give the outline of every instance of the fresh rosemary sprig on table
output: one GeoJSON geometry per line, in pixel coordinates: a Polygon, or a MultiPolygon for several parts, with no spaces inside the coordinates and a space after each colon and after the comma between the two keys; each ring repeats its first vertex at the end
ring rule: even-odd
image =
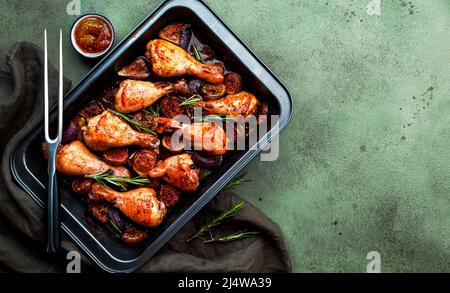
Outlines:
{"type": "Polygon", "coordinates": [[[194,58],[198,61],[202,63],[204,63],[204,61],[196,45],[194,44],[193,44],[194,58]]]}
{"type": "Polygon", "coordinates": [[[161,109],[161,105],[159,104],[160,105],[156,105],[156,109],[153,109],[153,106],[148,107],[148,109],[143,111],[145,111],[145,112],[150,114],[154,117],[158,117],[161,109]]]}
{"type": "Polygon", "coordinates": [[[233,189],[238,186],[251,181],[250,179],[245,179],[247,173],[243,173],[235,178],[227,184],[224,188],[225,189],[229,189],[229,190],[233,189]]]}
{"type": "Polygon", "coordinates": [[[202,100],[201,96],[200,96],[196,94],[186,99],[181,103],[180,102],[180,106],[191,106],[196,104],[197,102],[202,100]]]}
{"type": "Polygon", "coordinates": [[[241,230],[225,236],[218,237],[220,236],[212,236],[212,233],[208,233],[210,234],[210,239],[208,240],[203,241],[202,244],[210,243],[215,242],[226,242],[238,240],[250,237],[252,237],[259,234],[259,232],[243,230],[241,230]]]}
{"type": "Polygon", "coordinates": [[[193,236],[186,240],[188,242],[196,238],[202,238],[203,235],[207,232],[211,231],[211,229],[219,225],[226,219],[232,217],[240,210],[245,206],[245,202],[244,201],[240,201],[229,209],[223,212],[217,217],[209,221],[202,226],[193,236]]]}
{"type": "Polygon", "coordinates": [[[125,191],[128,189],[123,185],[123,183],[127,183],[133,185],[140,186],[143,184],[151,182],[148,178],[144,178],[138,177],[129,178],[113,176],[111,170],[108,170],[101,173],[98,173],[89,175],[85,175],[84,177],[93,179],[99,183],[106,185],[106,183],[108,183],[118,187],[125,191]]]}
{"type": "Polygon", "coordinates": [[[110,109],[109,111],[114,115],[123,119],[130,124],[131,124],[137,128],[139,130],[137,131],[146,132],[155,135],[157,134],[152,130],[144,126],[142,122],[134,119],[133,118],[132,116],[127,115],[120,113],[117,112],[110,109]]]}

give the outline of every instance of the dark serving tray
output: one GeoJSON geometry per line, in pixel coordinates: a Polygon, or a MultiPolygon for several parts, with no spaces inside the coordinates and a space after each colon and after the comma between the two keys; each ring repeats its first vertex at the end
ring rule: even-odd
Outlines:
{"type": "MultiPolygon", "coordinates": [[[[191,23],[195,31],[221,56],[227,67],[233,69],[242,74],[247,89],[262,100],[268,102],[272,114],[280,115],[278,127],[271,128],[267,134],[248,150],[231,152],[224,163],[205,180],[197,192],[188,196],[184,196],[167,218],[160,226],[151,231],[149,239],[135,247],[127,246],[86,215],[86,208],[79,196],[75,195],[67,184],[60,184],[62,229],[103,269],[110,272],[133,272],[145,263],[186,223],[258,154],[264,146],[274,138],[289,122],[292,112],[292,102],[288,91],[279,80],[206,4],[199,0],[169,0],[159,6],[89,72],[80,83],[65,96],[65,117],[72,117],[77,109],[91,99],[94,92],[106,80],[110,80],[117,70],[137,56],[144,54],[146,44],[151,38],[156,38],[159,30],[169,23],[176,21],[191,23]]],[[[46,164],[40,151],[40,145],[42,138],[43,123],[41,121],[16,147],[10,161],[12,173],[18,184],[43,208],[47,197],[45,183],[47,179],[46,164]]],[[[55,108],[50,112],[53,125],[57,114],[55,108]]]]}

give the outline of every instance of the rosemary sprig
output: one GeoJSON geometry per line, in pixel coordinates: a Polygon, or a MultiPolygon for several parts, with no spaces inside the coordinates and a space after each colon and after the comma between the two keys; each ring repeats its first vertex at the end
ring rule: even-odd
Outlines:
{"type": "Polygon", "coordinates": [[[238,186],[251,181],[250,179],[245,179],[247,173],[243,173],[235,178],[227,184],[224,188],[225,189],[229,189],[229,190],[233,189],[238,186]]]}
{"type": "Polygon", "coordinates": [[[212,114],[207,116],[201,117],[196,117],[195,116],[194,121],[199,122],[207,122],[220,120],[225,122],[228,121],[236,121],[236,120],[233,116],[221,115],[212,114]]]}
{"type": "Polygon", "coordinates": [[[107,183],[111,184],[120,188],[125,191],[128,189],[123,185],[123,183],[127,183],[133,185],[140,186],[143,184],[148,183],[151,181],[147,178],[143,178],[137,177],[129,178],[113,176],[111,170],[108,170],[101,173],[99,173],[88,175],[83,176],[85,177],[94,179],[95,181],[104,185],[107,183]]]}
{"type": "Polygon", "coordinates": [[[158,117],[161,109],[161,105],[159,104],[160,105],[156,105],[156,109],[153,109],[153,106],[151,106],[146,110],[144,110],[145,112],[150,114],[154,117],[158,117]]]}
{"type": "Polygon", "coordinates": [[[195,105],[197,102],[202,100],[201,96],[200,96],[196,94],[186,99],[181,103],[180,102],[180,106],[188,106],[195,105]]]}
{"type": "Polygon", "coordinates": [[[210,243],[215,242],[226,242],[244,239],[245,238],[252,237],[259,234],[259,232],[243,230],[241,230],[225,236],[220,237],[218,236],[213,237],[211,232],[210,235],[210,239],[208,240],[203,241],[202,244],[210,243]]]}
{"type": "Polygon", "coordinates": [[[138,131],[142,132],[142,131],[146,132],[150,134],[156,135],[156,133],[152,130],[144,126],[142,122],[134,119],[133,120],[132,116],[119,113],[110,109],[109,111],[114,115],[123,119],[130,124],[131,124],[136,127],[138,131]]]}
{"type": "Polygon", "coordinates": [[[217,217],[205,223],[193,236],[186,240],[188,242],[196,238],[201,238],[205,233],[210,231],[213,228],[219,225],[226,219],[232,217],[240,210],[245,206],[245,202],[244,201],[240,201],[229,209],[223,212],[217,217]]]}
{"type": "Polygon", "coordinates": [[[193,44],[194,58],[198,61],[202,63],[204,63],[204,61],[196,45],[194,44],[193,44]]]}
{"type": "Polygon", "coordinates": [[[110,226],[110,229],[118,235],[121,235],[122,233],[122,232],[114,222],[110,220],[107,224],[107,226],[110,226]]]}
{"type": "Polygon", "coordinates": [[[207,94],[208,97],[220,97],[224,95],[218,94],[207,94]]]}

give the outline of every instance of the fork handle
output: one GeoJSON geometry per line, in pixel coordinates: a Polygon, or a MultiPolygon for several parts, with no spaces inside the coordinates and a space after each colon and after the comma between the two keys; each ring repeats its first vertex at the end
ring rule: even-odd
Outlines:
{"type": "Polygon", "coordinates": [[[47,222],[47,252],[52,253],[57,253],[60,249],[60,203],[59,194],[57,186],[56,163],[56,148],[49,145],[48,150],[49,148],[48,159],[49,157],[48,166],[48,189],[47,222]]]}

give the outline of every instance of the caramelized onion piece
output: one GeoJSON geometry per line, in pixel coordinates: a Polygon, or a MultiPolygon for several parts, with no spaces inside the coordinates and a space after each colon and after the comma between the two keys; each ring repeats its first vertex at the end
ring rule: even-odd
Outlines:
{"type": "Polygon", "coordinates": [[[126,229],[127,224],[126,223],[122,217],[122,215],[115,209],[109,209],[108,214],[110,224],[112,224],[116,229],[120,231],[120,233],[123,233],[126,229]]]}
{"type": "Polygon", "coordinates": [[[201,168],[208,169],[212,169],[217,167],[221,164],[222,160],[222,156],[214,156],[198,153],[200,152],[195,152],[192,156],[192,158],[191,158],[195,165],[201,168]]]}
{"type": "Polygon", "coordinates": [[[128,160],[128,149],[124,148],[119,148],[117,149],[111,149],[104,152],[103,152],[102,156],[105,161],[110,164],[116,166],[120,166],[125,164],[128,160]]]}
{"type": "Polygon", "coordinates": [[[173,207],[178,201],[181,196],[181,192],[171,185],[165,185],[161,187],[161,188],[158,199],[164,203],[167,207],[173,207]]]}
{"type": "Polygon", "coordinates": [[[64,131],[62,137],[61,144],[68,144],[76,140],[82,140],[82,133],[81,128],[86,124],[86,120],[84,117],[78,116],[71,120],[69,124],[68,128],[64,131]]]}
{"type": "Polygon", "coordinates": [[[188,83],[189,95],[191,95],[200,94],[204,83],[201,79],[193,79],[188,83]]]}

